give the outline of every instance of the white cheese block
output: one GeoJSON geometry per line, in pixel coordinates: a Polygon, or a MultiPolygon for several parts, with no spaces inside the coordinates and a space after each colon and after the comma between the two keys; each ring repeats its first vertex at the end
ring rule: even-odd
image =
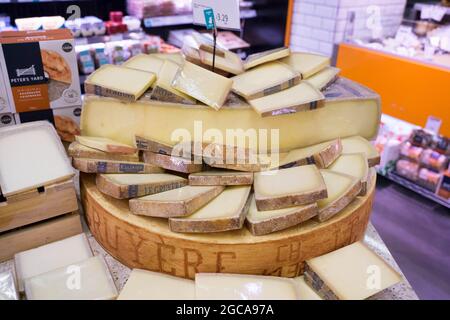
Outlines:
{"type": "Polygon", "coordinates": [[[299,300],[324,300],[305,282],[304,277],[304,276],[300,276],[295,278],[294,279],[297,283],[299,287],[299,300]]]}
{"type": "Polygon", "coordinates": [[[24,280],[49,271],[74,263],[85,260],[92,256],[92,252],[86,237],[84,233],[74,236],[29,250],[18,253],[14,256],[14,261],[17,277],[19,291],[23,293],[24,287],[24,280]]]}
{"type": "Polygon", "coordinates": [[[161,59],[160,56],[154,54],[150,55],[144,54],[139,54],[129,59],[121,65],[128,68],[149,72],[150,72],[158,76],[160,70],[164,63],[164,60],[161,59]]]}
{"type": "MultiPolygon", "coordinates": [[[[178,53],[153,53],[148,55],[153,58],[153,57],[156,58],[166,61],[167,60],[169,60],[179,65],[180,66],[182,66],[185,60],[184,59],[182,55],[183,54],[176,52],[178,53]]],[[[128,60],[129,61],[132,59],[128,60]]]]}
{"type": "Polygon", "coordinates": [[[369,172],[368,164],[367,159],[364,153],[353,153],[351,154],[343,154],[332,164],[328,168],[329,170],[349,175],[359,179],[361,182],[361,191],[360,195],[365,195],[367,191],[367,184],[369,172]]]}
{"type": "Polygon", "coordinates": [[[201,186],[202,185],[213,185],[211,186],[220,185],[226,186],[239,185],[249,185],[253,184],[253,172],[244,172],[221,170],[211,170],[197,173],[193,173],[189,175],[189,184],[201,186]]]}
{"type": "Polygon", "coordinates": [[[176,89],[202,102],[216,110],[220,109],[224,102],[229,92],[230,92],[233,81],[189,62],[186,62],[181,70],[175,78],[173,85],[176,89]]]}
{"type": "Polygon", "coordinates": [[[295,70],[301,74],[303,79],[306,79],[330,65],[331,62],[329,57],[316,54],[309,53],[303,52],[296,52],[291,54],[287,57],[280,60],[280,61],[288,65],[295,70]]]}
{"type": "Polygon", "coordinates": [[[295,280],[286,278],[267,276],[246,275],[215,273],[197,273],[195,277],[196,299],[201,300],[299,300],[299,289],[295,280]]]}
{"type": "Polygon", "coordinates": [[[315,165],[301,166],[273,171],[268,171],[255,173],[254,178],[254,185],[257,210],[264,211],[280,209],[312,203],[327,197],[327,193],[324,181],[319,171],[315,165]]]}
{"type": "MultiPolygon", "coordinates": [[[[401,276],[389,265],[361,242],[357,242],[350,245],[324,255],[306,261],[307,264],[306,271],[314,280],[317,276],[323,284],[315,282],[313,285],[314,289],[323,297],[345,300],[358,300],[365,299],[401,281],[401,276]]],[[[304,279],[308,282],[308,276],[304,279]]]]}
{"type": "Polygon", "coordinates": [[[314,87],[319,90],[323,90],[333,82],[339,74],[340,70],[339,68],[331,67],[327,67],[322,70],[311,76],[307,79],[304,80],[314,87]]]}
{"type": "Polygon", "coordinates": [[[380,163],[380,155],[374,146],[370,142],[363,138],[359,136],[353,136],[342,139],[342,146],[343,148],[342,153],[364,153],[368,160],[369,167],[375,166],[380,163]]]}
{"type": "Polygon", "coordinates": [[[246,70],[257,66],[268,62],[280,59],[286,57],[290,55],[290,49],[287,47],[280,47],[282,48],[278,48],[257,53],[249,55],[246,59],[244,63],[244,67],[246,70]]]}
{"type": "Polygon", "coordinates": [[[287,65],[276,61],[275,61],[257,67],[232,78],[233,82],[232,88],[233,92],[249,100],[251,99],[255,99],[279,92],[280,91],[291,87],[299,83],[300,79],[300,75],[287,65]]]}
{"type": "Polygon", "coordinates": [[[320,103],[325,97],[321,92],[306,82],[301,82],[301,83],[289,88],[276,93],[264,96],[256,99],[252,99],[248,101],[249,103],[258,114],[262,116],[268,116],[284,114],[302,111],[310,111],[322,106],[320,103]]]}
{"type": "Polygon", "coordinates": [[[107,138],[99,137],[80,136],[76,136],[76,141],[85,146],[106,152],[112,153],[125,154],[135,154],[137,150],[136,148],[130,146],[107,138]]]}
{"type": "MultiPolygon", "coordinates": [[[[240,74],[244,72],[244,67],[242,61],[238,55],[230,51],[225,51],[223,57],[216,55],[215,60],[214,67],[221,70],[228,72],[235,75],[240,74]]],[[[206,65],[211,66],[213,65],[213,54],[206,51],[200,50],[199,53],[201,62],[206,65]]]]}
{"type": "Polygon", "coordinates": [[[195,286],[194,281],[180,278],[161,273],[138,269],[133,269],[125,285],[116,300],[195,300],[195,286]]]}
{"type": "Polygon", "coordinates": [[[19,300],[18,293],[16,287],[16,283],[13,272],[11,271],[7,271],[3,272],[0,272],[0,301],[5,300],[19,300]]]}
{"type": "Polygon", "coordinates": [[[72,177],[74,173],[64,148],[54,128],[49,122],[43,121],[40,121],[13,126],[0,128],[0,187],[4,196],[8,196],[30,190],[39,187],[66,180],[72,177]]]}
{"type": "Polygon", "coordinates": [[[227,188],[210,202],[188,217],[182,218],[170,218],[169,223],[170,229],[175,232],[205,233],[210,232],[218,232],[241,229],[248,211],[249,205],[249,197],[251,186],[233,186],[227,188]]]}
{"type": "Polygon", "coordinates": [[[66,265],[65,266],[33,277],[25,280],[25,291],[28,300],[111,300],[116,298],[118,293],[110,273],[104,259],[100,256],[95,256],[82,261],[66,265]]]}

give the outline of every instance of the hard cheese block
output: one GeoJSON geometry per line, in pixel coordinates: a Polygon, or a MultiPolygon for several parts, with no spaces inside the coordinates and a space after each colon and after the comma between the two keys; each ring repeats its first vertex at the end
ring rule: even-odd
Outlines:
{"type": "Polygon", "coordinates": [[[369,170],[366,157],[364,153],[354,153],[352,154],[342,154],[332,165],[328,167],[329,170],[334,171],[352,176],[358,178],[361,182],[361,190],[360,195],[365,195],[367,191],[368,185],[367,186],[368,180],[369,170]]]}
{"type": "Polygon", "coordinates": [[[294,279],[297,283],[299,287],[299,300],[324,300],[305,282],[304,277],[304,276],[300,276],[295,278],[294,279]]]}
{"type": "Polygon", "coordinates": [[[327,67],[322,70],[311,76],[307,79],[305,81],[312,85],[314,87],[319,90],[323,90],[333,82],[339,74],[340,70],[339,68],[331,67],[327,67]]]}
{"type": "Polygon", "coordinates": [[[139,97],[143,95],[146,90],[150,88],[151,84],[157,79],[154,73],[113,65],[104,65],[98,69],[85,80],[85,89],[86,93],[109,97],[113,97],[128,101],[136,101],[139,97]]]}
{"type": "MultiPolygon", "coordinates": [[[[266,132],[269,138],[273,130],[277,130],[279,137],[274,144],[283,152],[343,137],[358,135],[370,140],[377,135],[381,113],[380,111],[379,96],[372,91],[349,80],[340,78],[323,93],[328,97],[323,108],[306,112],[301,112],[275,117],[259,117],[252,108],[243,106],[239,107],[221,108],[218,112],[204,106],[187,107],[183,105],[169,104],[155,101],[149,102],[125,103],[112,99],[93,97],[86,97],[82,112],[81,123],[82,134],[90,136],[102,136],[131,145],[135,144],[135,134],[144,137],[169,145],[173,145],[172,134],[176,131],[186,133],[192,141],[199,141],[208,129],[214,129],[225,138],[227,129],[236,132],[237,128],[246,131],[250,129],[260,132],[266,132]],[[195,130],[201,122],[201,128],[195,130]]],[[[268,149],[272,147],[272,139],[263,139],[257,135],[256,144],[267,143],[268,149]]]]}
{"type": "Polygon", "coordinates": [[[252,54],[247,57],[244,63],[244,67],[246,70],[257,66],[265,63],[283,58],[284,58],[290,55],[290,49],[287,47],[281,47],[283,48],[278,48],[261,52],[259,53],[252,54]]]}
{"type": "Polygon", "coordinates": [[[288,208],[266,211],[259,211],[256,206],[256,202],[253,195],[246,221],[247,226],[253,235],[262,235],[286,229],[299,224],[312,218],[318,214],[318,208],[316,203],[288,208]]]}
{"type": "Polygon", "coordinates": [[[291,87],[299,83],[300,79],[300,75],[288,66],[282,63],[274,61],[257,67],[242,74],[236,76],[232,78],[233,82],[232,89],[235,93],[247,99],[247,100],[260,98],[265,96],[270,95],[291,87]]]}
{"type": "Polygon", "coordinates": [[[302,166],[285,169],[255,173],[254,179],[255,199],[258,210],[264,211],[280,209],[312,203],[327,197],[327,192],[325,184],[319,171],[315,165],[302,166]]]}
{"type": "Polygon", "coordinates": [[[220,170],[211,170],[197,173],[193,173],[189,175],[189,185],[208,186],[221,186],[244,185],[249,185],[253,184],[253,172],[243,172],[220,170]]]}
{"type": "Polygon", "coordinates": [[[194,281],[180,278],[161,273],[138,269],[133,269],[125,285],[116,300],[195,300],[195,286],[194,281]]]}
{"type": "Polygon", "coordinates": [[[224,186],[184,186],[184,187],[144,197],[130,200],[129,204],[131,212],[135,214],[156,217],[177,217],[190,215],[205,205],[217,196],[224,190],[224,186]]]}
{"type": "Polygon", "coordinates": [[[299,289],[296,280],[284,278],[267,276],[245,275],[233,274],[213,273],[209,274],[205,273],[197,273],[195,276],[196,299],[201,300],[299,300],[299,289]]]}
{"type": "Polygon", "coordinates": [[[382,259],[359,241],[350,245],[324,255],[306,261],[305,274],[305,281],[316,290],[315,291],[325,299],[356,300],[365,299],[401,281],[401,276],[394,270],[382,259]]]}
{"type": "Polygon", "coordinates": [[[306,82],[301,82],[301,83],[282,91],[255,99],[249,100],[249,103],[258,114],[262,116],[268,116],[292,113],[295,112],[313,110],[324,105],[320,102],[324,99],[324,95],[318,90],[306,82]]]}
{"type": "Polygon", "coordinates": [[[93,148],[98,150],[110,153],[125,154],[136,154],[137,149],[128,145],[118,142],[112,140],[107,138],[100,137],[80,136],[76,136],[76,141],[81,144],[87,147],[93,148]]]}
{"type": "Polygon", "coordinates": [[[131,58],[124,62],[122,66],[129,68],[143,71],[150,72],[158,76],[160,70],[164,63],[164,61],[159,56],[143,54],[139,54],[131,58]]]}
{"type": "Polygon", "coordinates": [[[28,300],[111,300],[116,298],[118,293],[110,273],[104,259],[100,256],[95,256],[88,259],[67,265],[33,277],[25,280],[25,287],[26,295],[28,300]]]}
{"type": "Polygon", "coordinates": [[[96,149],[85,146],[78,142],[74,141],[69,146],[68,151],[68,155],[75,158],[82,158],[104,160],[112,160],[134,162],[139,162],[139,157],[137,152],[130,154],[122,154],[106,152],[96,149]]]}
{"type": "Polygon", "coordinates": [[[133,162],[110,160],[89,159],[83,158],[74,158],[72,162],[73,167],[84,173],[150,173],[160,173],[164,171],[164,170],[157,166],[150,164],[139,162],[133,162]]]}
{"type": "MultiPolygon", "coordinates": [[[[224,57],[218,56],[216,54],[215,60],[214,67],[226,72],[236,75],[244,72],[244,66],[240,57],[236,54],[232,52],[228,51],[224,51],[224,57]]],[[[206,65],[211,66],[213,65],[213,55],[211,52],[200,50],[199,53],[201,62],[206,65]]]]}
{"type": "Polygon", "coordinates": [[[221,108],[229,92],[230,92],[233,81],[189,62],[185,62],[184,66],[175,78],[173,85],[176,89],[202,102],[216,110],[221,108]]]}
{"type": "Polygon", "coordinates": [[[86,237],[83,233],[66,239],[47,244],[37,248],[17,253],[14,258],[14,262],[16,271],[18,284],[20,292],[24,292],[24,280],[49,271],[74,263],[87,259],[92,256],[92,252],[86,237]]]}
{"type": "Polygon", "coordinates": [[[139,197],[162,192],[182,187],[187,184],[187,180],[181,177],[175,175],[164,173],[155,173],[151,174],[99,174],[96,178],[96,184],[98,189],[103,193],[118,199],[125,199],[139,197]]]}
{"type": "Polygon", "coordinates": [[[369,167],[372,167],[380,163],[380,155],[373,145],[365,139],[359,136],[353,136],[342,139],[343,153],[365,153],[368,160],[369,167]]]}
{"type": "Polygon", "coordinates": [[[0,129],[0,168],[0,185],[2,192],[5,197],[62,181],[67,180],[72,177],[74,173],[64,148],[55,130],[51,124],[45,121],[39,121],[15,126],[5,127],[0,129]]]}
{"type": "Polygon", "coordinates": [[[144,162],[169,170],[184,173],[189,173],[198,172],[202,171],[203,167],[201,160],[197,161],[193,161],[189,159],[162,154],[145,151],[144,154],[144,162]]]}
{"type": "MultiPolygon", "coordinates": [[[[166,61],[164,60],[169,60],[181,66],[184,62],[185,61],[181,53],[177,52],[175,53],[153,53],[149,55],[149,56],[153,58],[157,58],[166,61]]],[[[131,60],[130,58],[127,62],[131,60]]]]}
{"type": "Polygon", "coordinates": [[[301,74],[303,79],[306,79],[327,67],[330,66],[330,58],[325,56],[303,52],[295,52],[297,53],[292,53],[287,57],[280,60],[282,62],[288,65],[295,70],[301,74]]]}
{"type": "Polygon", "coordinates": [[[329,219],[337,214],[347,206],[361,191],[361,182],[358,178],[329,170],[319,170],[324,179],[327,190],[328,196],[326,199],[322,199],[318,201],[319,211],[317,218],[321,222],[329,219]]]}
{"type": "Polygon", "coordinates": [[[170,229],[175,232],[198,233],[218,232],[241,229],[243,225],[249,206],[249,200],[250,186],[235,186],[228,187],[218,196],[190,216],[183,218],[170,218],[169,223],[170,229]]]}

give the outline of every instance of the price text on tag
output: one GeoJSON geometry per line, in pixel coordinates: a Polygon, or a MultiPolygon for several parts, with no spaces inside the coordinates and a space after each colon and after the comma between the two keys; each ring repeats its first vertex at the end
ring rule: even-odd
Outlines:
{"type": "Polygon", "coordinates": [[[214,13],[214,21],[217,28],[226,29],[237,30],[241,29],[240,19],[240,15],[239,0],[192,0],[193,16],[193,20],[194,24],[201,25],[205,25],[205,15],[204,10],[208,8],[212,9],[214,13]]]}

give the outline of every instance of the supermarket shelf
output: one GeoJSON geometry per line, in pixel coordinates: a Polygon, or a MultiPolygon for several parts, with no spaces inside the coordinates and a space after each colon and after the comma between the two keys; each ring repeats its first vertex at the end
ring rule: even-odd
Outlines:
{"type": "Polygon", "coordinates": [[[134,40],[138,40],[142,39],[147,35],[142,31],[135,31],[131,32],[121,33],[110,35],[106,35],[86,37],[75,38],[75,45],[83,45],[99,43],[103,43],[115,41],[130,40],[130,39],[134,40]]]}

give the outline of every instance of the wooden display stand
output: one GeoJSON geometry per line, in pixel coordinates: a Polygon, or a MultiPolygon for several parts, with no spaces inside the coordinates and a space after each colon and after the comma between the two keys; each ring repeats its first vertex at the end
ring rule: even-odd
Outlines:
{"type": "Polygon", "coordinates": [[[137,216],[130,213],[127,200],[118,200],[101,193],[95,185],[95,175],[82,174],[80,178],[81,196],[89,228],[96,239],[112,256],[130,268],[141,268],[187,278],[193,278],[197,272],[212,272],[254,274],[294,277],[303,273],[305,260],[327,253],[362,239],[369,221],[375,189],[376,175],[372,175],[366,197],[358,197],[343,211],[328,221],[321,223],[311,220],[293,228],[264,236],[253,236],[246,228],[230,232],[206,234],[187,234],[175,233],[169,230],[167,219],[137,216]]]}

